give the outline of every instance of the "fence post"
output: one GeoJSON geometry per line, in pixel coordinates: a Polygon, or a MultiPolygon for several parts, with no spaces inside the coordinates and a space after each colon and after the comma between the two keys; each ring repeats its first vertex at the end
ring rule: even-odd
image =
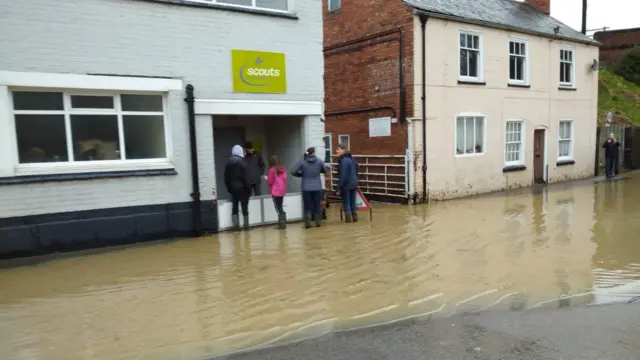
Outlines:
{"type": "Polygon", "coordinates": [[[594,176],[598,176],[599,174],[600,163],[599,162],[599,157],[601,145],[600,144],[600,137],[602,128],[598,126],[597,128],[596,137],[595,161],[594,166],[594,176]]]}

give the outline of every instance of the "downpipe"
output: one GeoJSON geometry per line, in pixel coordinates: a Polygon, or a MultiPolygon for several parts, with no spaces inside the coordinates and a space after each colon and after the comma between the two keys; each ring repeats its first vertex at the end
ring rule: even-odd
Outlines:
{"type": "Polygon", "coordinates": [[[421,38],[422,42],[421,51],[421,81],[422,79],[421,88],[421,111],[423,130],[422,134],[423,138],[422,145],[422,191],[423,189],[422,197],[422,201],[425,202],[428,200],[427,189],[427,126],[426,119],[427,121],[426,108],[426,25],[428,18],[425,14],[420,14],[419,17],[421,24],[421,38]]]}
{"type": "Polygon", "coordinates": [[[192,191],[190,195],[192,199],[192,217],[193,235],[196,237],[203,235],[202,226],[201,199],[199,180],[199,174],[197,154],[196,134],[195,113],[194,104],[195,102],[194,89],[193,85],[189,84],[186,87],[186,97],[184,100],[187,104],[189,133],[191,165],[192,191]]]}

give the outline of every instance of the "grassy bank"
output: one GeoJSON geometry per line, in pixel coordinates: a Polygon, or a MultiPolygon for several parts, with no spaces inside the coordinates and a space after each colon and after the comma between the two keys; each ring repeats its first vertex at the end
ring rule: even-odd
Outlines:
{"type": "Polygon", "coordinates": [[[614,122],[616,122],[640,124],[640,85],[630,82],[608,70],[602,69],[599,73],[599,86],[598,121],[601,123],[605,121],[607,112],[612,111],[614,115],[614,122]]]}

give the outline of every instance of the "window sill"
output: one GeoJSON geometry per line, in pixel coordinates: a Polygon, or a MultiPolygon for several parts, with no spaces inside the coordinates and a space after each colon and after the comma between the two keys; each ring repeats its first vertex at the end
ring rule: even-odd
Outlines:
{"type": "Polygon", "coordinates": [[[118,160],[110,161],[81,162],[71,163],[56,163],[26,164],[18,165],[15,169],[14,175],[17,177],[31,176],[68,175],[74,174],[107,173],[136,172],[140,171],[175,170],[174,165],[167,159],[151,159],[147,160],[136,160],[122,161],[118,160]]]}
{"type": "Polygon", "coordinates": [[[197,7],[219,10],[225,10],[234,12],[238,12],[283,18],[297,20],[300,18],[294,13],[274,10],[253,8],[243,7],[237,6],[203,2],[195,0],[143,0],[148,1],[168,4],[197,7]]]}
{"type": "Polygon", "coordinates": [[[486,86],[486,82],[470,80],[458,80],[458,84],[461,85],[471,85],[482,86],[486,86]]]}
{"type": "Polygon", "coordinates": [[[176,169],[146,169],[144,170],[130,170],[118,171],[96,172],[73,173],[61,174],[27,175],[0,178],[0,185],[24,184],[35,183],[71,181],[101,179],[130,177],[153,176],[158,176],[177,175],[176,169]]]}
{"type": "Polygon", "coordinates": [[[531,88],[531,85],[522,84],[512,83],[508,83],[508,87],[523,88],[531,88]]]}
{"type": "Polygon", "coordinates": [[[564,166],[573,165],[575,164],[575,160],[570,160],[566,159],[568,160],[558,160],[556,164],[557,167],[564,166]]]}
{"type": "Polygon", "coordinates": [[[527,170],[525,165],[508,165],[510,166],[505,166],[503,169],[503,173],[514,172],[527,170]]]}
{"type": "Polygon", "coordinates": [[[455,154],[454,158],[467,158],[474,157],[483,156],[486,154],[482,153],[475,153],[471,154],[472,153],[468,154],[455,154]]]}
{"type": "Polygon", "coordinates": [[[577,88],[570,86],[560,86],[559,85],[558,90],[563,91],[577,91],[577,88]]]}

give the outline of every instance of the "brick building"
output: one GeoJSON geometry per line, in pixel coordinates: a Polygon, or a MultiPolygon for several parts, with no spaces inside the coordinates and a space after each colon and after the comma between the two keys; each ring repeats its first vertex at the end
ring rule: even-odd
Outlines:
{"type": "Polygon", "coordinates": [[[631,29],[626,29],[603,31],[596,32],[594,35],[594,39],[601,43],[600,50],[600,61],[606,64],[614,64],[620,61],[629,50],[640,45],[640,28],[629,28],[631,29]]]}
{"type": "MultiPolygon", "coordinates": [[[[231,227],[231,206],[222,175],[233,145],[249,140],[266,156],[276,153],[288,168],[300,159],[305,147],[321,145],[323,133],[322,30],[321,0],[291,1],[201,0],[63,0],[54,2],[35,0],[0,2],[0,257],[36,254],[214,232],[231,227]]],[[[264,181],[261,196],[251,197],[248,222],[253,226],[277,221],[264,181]]],[[[299,181],[291,179],[285,204],[289,219],[301,219],[302,207],[299,181]]]]}
{"type": "MultiPolygon", "coordinates": [[[[586,71],[597,57],[597,43],[550,16],[550,0],[369,0],[360,2],[324,0],[325,114],[325,140],[327,155],[339,143],[347,143],[361,165],[360,188],[368,196],[401,202],[449,198],[589,175],[589,159],[584,155],[593,147],[586,142],[575,145],[576,155],[580,150],[581,166],[573,166],[574,151],[555,143],[559,129],[574,132],[568,119],[579,118],[586,123],[594,120],[597,84],[592,70],[586,71]],[[519,142],[513,151],[494,145],[506,142],[505,128],[518,132],[519,142]],[[475,144],[463,144],[468,137],[457,123],[469,120],[477,132],[469,141],[475,144]],[[562,155],[552,165],[550,158],[560,146],[562,155]],[[583,106],[585,114],[568,111],[570,106],[583,106]],[[549,140],[549,146],[532,146],[549,140]],[[461,59],[462,52],[471,59],[461,59]]],[[[590,124],[579,129],[584,137],[592,137],[590,124]]]]}

